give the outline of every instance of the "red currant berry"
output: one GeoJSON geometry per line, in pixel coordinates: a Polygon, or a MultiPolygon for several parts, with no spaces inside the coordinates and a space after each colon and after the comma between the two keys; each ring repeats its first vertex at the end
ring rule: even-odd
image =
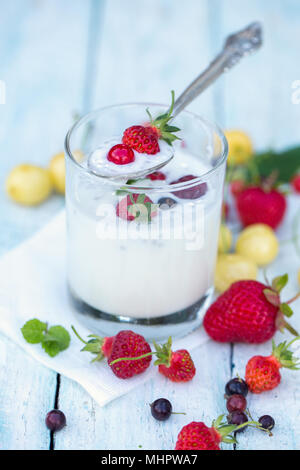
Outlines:
{"type": "Polygon", "coordinates": [[[247,403],[247,402],[244,396],[242,395],[234,394],[229,397],[226,404],[227,410],[230,412],[236,411],[240,411],[242,412],[246,409],[247,403]]]}
{"type": "Polygon", "coordinates": [[[130,163],[134,161],[135,159],[134,153],[132,149],[128,146],[124,144],[117,144],[110,149],[108,153],[107,159],[115,164],[120,165],[122,165],[130,163]]]}

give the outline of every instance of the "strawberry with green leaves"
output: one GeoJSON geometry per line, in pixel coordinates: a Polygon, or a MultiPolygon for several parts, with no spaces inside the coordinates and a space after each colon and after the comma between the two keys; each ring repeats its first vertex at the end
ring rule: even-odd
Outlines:
{"type": "Polygon", "coordinates": [[[236,439],[232,434],[244,429],[248,426],[254,427],[263,430],[259,423],[252,421],[248,421],[240,425],[232,425],[223,421],[225,415],[221,415],[217,420],[213,421],[212,426],[208,427],[204,422],[192,422],[182,428],[178,435],[175,450],[197,450],[214,451],[221,450],[220,445],[222,442],[230,444],[236,443],[236,439]]]}
{"type": "Polygon", "coordinates": [[[160,115],[154,119],[151,115],[149,110],[147,108],[147,112],[150,120],[146,125],[135,125],[128,128],[124,131],[122,141],[124,145],[126,145],[139,153],[154,154],[158,153],[160,151],[159,140],[162,139],[170,145],[179,138],[174,134],[180,130],[178,127],[170,125],[169,122],[171,120],[174,107],[175,97],[174,91],[171,92],[172,98],[171,106],[167,112],[160,115]]]}
{"type": "Polygon", "coordinates": [[[281,302],[280,295],[282,290],[288,282],[288,274],[275,278],[270,286],[257,281],[247,280],[235,282],[209,307],[205,315],[203,324],[206,331],[210,337],[216,341],[223,342],[230,342],[234,343],[239,342],[258,344],[265,342],[272,338],[277,330],[283,331],[285,328],[297,337],[298,335],[297,331],[288,323],[286,319],[292,316],[293,312],[290,305],[294,300],[300,296],[300,293],[293,298],[286,302],[281,302]]]}
{"type": "Polygon", "coordinates": [[[151,362],[151,350],[150,346],[143,336],[137,334],[130,330],[123,330],[111,337],[101,337],[93,334],[89,335],[90,341],[84,341],[72,325],[72,329],[80,341],[84,343],[85,345],[81,351],[89,352],[95,355],[95,357],[92,362],[101,361],[106,357],[109,365],[113,373],[120,379],[127,379],[144,372],[149,366],[151,362]],[[122,361],[117,360],[122,356],[122,361]]]}
{"type": "Polygon", "coordinates": [[[281,380],[280,368],[287,368],[293,370],[299,370],[300,362],[294,357],[292,352],[289,349],[294,342],[300,339],[298,336],[288,343],[285,341],[276,346],[274,340],[272,343],[273,346],[271,355],[266,357],[262,356],[253,356],[248,362],[246,368],[245,378],[250,391],[255,394],[259,394],[266,391],[269,391],[275,388],[280,384],[281,380]]]}
{"type": "MultiPolygon", "coordinates": [[[[188,351],[184,349],[172,351],[172,340],[170,336],[166,344],[158,345],[154,340],[153,343],[155,348],[155,352],[150,352],[138,357],[130,358],[134,361],[154,355],[156,355],[157,358],[154,364],[158,366],[160,373],[173,382],[187,382],[192,380],[196,373],[196,369],[193,361],[188,351]]],[[[112,362],[113,365],[126,360],[126,357],[120,357],[112,362]]]]}

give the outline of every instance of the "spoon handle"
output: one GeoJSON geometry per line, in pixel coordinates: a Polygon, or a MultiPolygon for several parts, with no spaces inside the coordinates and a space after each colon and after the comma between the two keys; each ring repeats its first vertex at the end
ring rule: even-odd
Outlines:
{"type": "Polygon", "coordinates": [[[229,36],[226,41],[223,49],[221,52],[211,63],[184,91],[175,102],[172,114],[174,118],[180,112],[200,94],[221,75],[229,70],[241,60],[244,57],[257,50],[262,46],[262,28],[259,22],[254,22],[244,29],[236,33],[229,36]]]}

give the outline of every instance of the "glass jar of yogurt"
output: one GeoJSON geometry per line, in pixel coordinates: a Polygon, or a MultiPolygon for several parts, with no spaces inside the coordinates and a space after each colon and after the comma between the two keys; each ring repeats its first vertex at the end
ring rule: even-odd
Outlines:
{"type": "Polygon", "coordinates": [[[134,124],[144,124],[147,120],[146,107],[154,117],[166,110],[167,106],[143,103],[113,106],[100,109],[85,116],[77,122],[67,134],[65,145],[66,151],[66,202],[67,218],[68,286],[72,305],[75,311],[90,329],[103,335],[112,335],[121,329],[131,329],[149,338],[161,339],[170,336],[183,336],[199,326],[212,295],[227,153],[226,139],[218,127],[193,113],[184,111],[173,121],[181,130],[177,135],[181,138],[171,146],[159,140],[160,152],[154,156],[134,152],[134,161],[125,165],[116,165],[106,159],[110,148],[121,141],[124,130],[134,124]],[[173,155],[173,159],[158,171],[136,179],[127,176],[144,168],[146,173],[149,168],[169,159],[173,155]]]}

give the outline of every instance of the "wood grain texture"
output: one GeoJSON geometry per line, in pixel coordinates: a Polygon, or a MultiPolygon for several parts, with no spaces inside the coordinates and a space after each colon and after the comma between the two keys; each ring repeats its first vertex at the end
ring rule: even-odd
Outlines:
{"type": "MultiPolygon", "coordinates": [[[[254,20],[262,20],[265,26],[265,47],[260,53],[246,60],[189,107],[226,127],[241,127],[251,133],[258,148],[279,147],[299,142],[300,106],[291,105],[291,82],[299,78],[296,48],[299,40],[300,6],[297,0],[250,1],[241,3],[236,0],[189,0],[188,7],[179,0],[151,0],[151,8],[145,9],[145,2],[138,0],[26,0],[13,0],[2,5],[0,23],[0,79],[7,83],[7,104],[0,106],[0,183],[2,187],[9,168],[25,160],[46,166],[51,155],[62,149],[64,135],[72,120],[72,111],[82,112],[108,104],[130,101],[147,101],[168,102],[171,88],[179,94],[221,48],[225,35],[254,20]]],[[[101,409],[80,386],[61,376],[58,406],[66,413],[68,426],[55,436],[55,449],[157,449],[172,449],[181,426],[192,420],[204,420],[208,423],[226,410],[223,393],[225,383],[233,372],[243,374],[245,365],[252,353],[268,353],[269,344],[259,347],[235,346],[233,350],[233,371],[230,346],[209,343],[193,352],[198,372],[192,384],[176,386],[159,377],[101,409]],[[175,415],[166,423],[158,423],[151,417],[148,404],[161,395],[170,398],[176,411],[185,411],[187,416],[175,415]]],[[[56,375],[26,357],[7,340],[0,337],[0,449],[48,449],[50,444],[49,434],[44,425],[44,415],[54,404],[56,388],[56,375]]],[[[239,449],[300,449],[299,406],[299,379],[296,373],[283,372],[284,382],[276,392],[249,399],[254,418],[269,412],[276,419],[277,427],[272,439],[251,430],[239,437],[239,449]]],[[[0,253],[4,253],[42,226],[64,203],[62,198],[55,196],[39,208],[27,209],[13,205],[0,190],[0,227],[0,253]]]]}
{"type": "MultiPolygon", "coordinates": [[[[0,146],[1,150],[0,185],[3,188],[7,173],[13,166],[24,161],[46,166],[53,153],[62,150],[64,136],[72,120],[72,111],[81,109],[85,76],[87,39],[88,35],[89,2],[73,1],[15,0],[6,4],[1,10],[0,43],[0,61],[1,79],[6,81],[7,96],[6,104],[0,106],[0,146]]],[[[50,449],[50,434],[44,424],[46,412],[53,408],[56,388],[56,374],[40,365],[28,357],[8,340],[0,336],[0,449],[50,449]]],[[[2,189],[0,195],[0,254],[13,247],[31,235],[49,220],[64,203],[63,197],[53,195],[49,201],[37,208],[23,208],[10,202],[2,189]]],[[[33,316],[38,316],[38,312],[33,312],[33,316]]]]}

